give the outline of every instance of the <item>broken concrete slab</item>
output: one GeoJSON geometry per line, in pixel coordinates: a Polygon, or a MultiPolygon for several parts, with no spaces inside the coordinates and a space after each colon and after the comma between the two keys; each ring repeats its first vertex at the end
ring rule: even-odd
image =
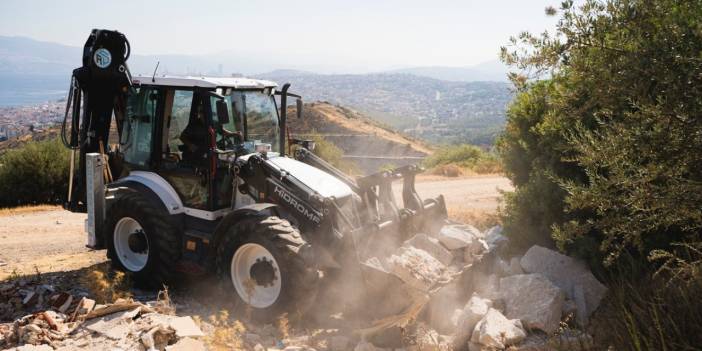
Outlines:
{"type": "Polygon", "coordinates": [[[461,224],[449,224],[442,227],[437,236],[438,240],[447,248],[451,250],[461,249],[471,245],[474,239],[477,239],[481,237],[480,231],[471,225],[461,224]]]}
{"type": "Polygon", "coordinates": [[[521,265],[525,272],[530,273],[539,273],[543,275],[557,286],[563,290],[568,298],[575,301],[578,306],[578,320],[585,324],[591,315],[598,307],[607,290],[605,286],[597,280],[583,262],[543,247],[536,245],[531,247],[520,261],[521,265]],[[576,295],[582,295],[583,299],[576,299],[576,295]],[[581,287],[576,289],[577,285],[581,287]]]}
{"type": "Polygon", "coordinates": [[[544,276],[540,274],[522,274],[502,278],[500,281],[500,293],[502,298],[505,303],[505,314],[507,318],[516,319],[520,319],[525,327],[532,329],[538,329],[550,334],[556,331],[559,326],[562,309],[565,298],[564,293],[544,276]]]}
{"type": "Polygon", "coordinates": [[[425,251],[411,247],[400,247],[388,260],[389,270],[409,286],[422,291],[429,291],[435,284],[441,280],[446,268],[442,263],[425,251]]]}
{"type": "Polygon", "coordinates": [[[117,312],[97,318],[92,319],[85,324],[85,328],[103,335],[111,339],[118,340],[122,339],[131,332],[133,324],[133,318],[137,316],[142,309],[138,307],[131,310],[117,312]]]}
{"type": "Polygon", "coordinates": [[[200,337],[205,335],[195,323],[191,317],[187,316],[182,317],[171,317],[169,323],[170,327],[175,330],[176,336],[180,338],[191,337],[200,337]]]}
{"type": "Polygon", "coordinates": [[[414,247],[423,250],[427,252],[443,264],[448,265],[453,261],[453,257],[452,253],[441,244],[438,239],[420,233],[405,242],[402,246],[409,247],[414,247]]]}

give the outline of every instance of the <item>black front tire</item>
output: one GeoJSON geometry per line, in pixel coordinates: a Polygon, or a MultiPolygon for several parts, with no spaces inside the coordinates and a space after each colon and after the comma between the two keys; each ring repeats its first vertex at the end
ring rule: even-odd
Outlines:
{"type": "Polygon", "coordinates": [[[143,286],[158,289],[166,285],[173,285],[175,281],[175,274],[174,267],[181,253],[181,239],[176,228],[171,222],[170,216],[165,210],[154,205],[148,199],[136,192],[124,192],[117,195],[116,201],[109,207],[106,220],[106,240],[108,252],[113,268],[130,273],[135,282],[143,286]],[[125,217],[134,218],[142,228],[148,243],[148,254],[145,266],[137,271],[128,269],[117,254],[115,246],[115,228],[117,223],[125,217]]]}
{"type": "Polygon", "coordinates": [[[316,295],[319,281],[319,271],[303,259],[301,253],[310,247],[300,234],[299,230],[294,227],[286,220],[273,216],[256,215],[243,218],[229,228],[217,249],[216,266],[222,290],[229,296],[233,296],[236,309],[240,310],[255,320],[262,321],[271,321],[285,313],[294,316],[301,316],[310,306],[316,295]],[[247,302],[245,296],[241,296],[235,288],[231,272],[232,259],[237,251],[246,244],[257,244],[266,249],[275,259],[279,269],[274,279],[280,279],[281,285],[280,293],[275,301],[269,306],[261,308],[254,307],[247,302]]]}

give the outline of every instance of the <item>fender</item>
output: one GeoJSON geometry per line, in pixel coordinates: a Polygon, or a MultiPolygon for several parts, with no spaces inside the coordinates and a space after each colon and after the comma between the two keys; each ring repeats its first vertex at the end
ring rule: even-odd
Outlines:
{"type": "Polygon", "coordinates": [[[185,212],[185,208],[180,198],[174,188],[164,179],[156,173],[144,171],[133,171],[126,177],[122,178],[110,185],[119,185],[125,182],[139,183],[151,191],[156,196],[159,198],[160,202],[171,215],[181,214],[185,212]]]}
{"type": "Polygon", "coordinates": [[[268,203],[257,203],[241,207],[227,214],[223,218],[218,224],[214,231],[212,248],[215,249],[219,246],[221,239],[225,234],[228,228],[241,219],[248,216],[267,213],[270,214],[278,215],[277,206],[276,204],[268,203]]]}

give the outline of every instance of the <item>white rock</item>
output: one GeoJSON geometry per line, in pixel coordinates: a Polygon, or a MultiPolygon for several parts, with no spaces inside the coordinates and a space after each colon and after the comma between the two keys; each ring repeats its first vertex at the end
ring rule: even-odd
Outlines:
{"type": "Polygon", "coordinates": [[[522,321],[527,328],[534,329],[539,329],[551,335],[558,328],[565,296],[561,290],[542,275],[540,274],[523,274],[506,277],[500,280],[500,292],[505,304],[505,315],[509,318],[518,319],[522,321]]]}
{"type": "Polygon", "coordinates": [[[423,250],[427,252],[443,264],[448,265],[452,262],[453,256],[451,252],[441,245],[438,239],[420,233],[405,242],[402,246],[409,247],[414,247],[423,250]]]}
{"type": "Polygon", "coordinates": [[[397,252],[388,259],[389,270],[404,282],[410,286],[423,291],[429,291],[442,277],[445,271],[446,267],[440,262],[424,250],[420,250],[412,247],[400,247],[397,252]]]}
{"type": "Polygon", "coordinates": [[[455,334],[454,343],[455,348],[460,349],[468,340],[471,336],[477,324],[487,313],[492,306],[492,301],[488,299],[484,299],[476,295],[473,295],[462,310],[457,322],[458,326],[455,334]]]}
{"type": "Polygon", "coordinates": [[[530,273],[540,273],[564,291],[567,297],[578,304],[578,309],[577,318],[582,324],[586,323],[591,314],[596,310],[605,294],[607,289],[603,284],[598,281],[582,262],[549,249],[535,245],[531,247],[520,261],[521,265],[525,272],[530,273]],[[580,294],[582,299],[576,298],[580,294]],[[581,287],[576,289],[577,285],[581,287]]]}
{"type": "Polygon", "coordinates": [[[449,224],[442,227],[438,235],[438,239],[444,246],[450,250],[454,250],[464,248],[471,245],[474,239],[480,238],[480,232],[473,226],[462,224],[449,224]]]}
{"type": "Polygon", "coordinates": [[[479,321],[474,330],[471,339],[472,342],[481,344],[485,346],[501,349],[511,345],[517,344],[525,338],[526,334],[520,321],[515,319],[509,320],[497,310],[491,308],[483,318],[479,321]]]}

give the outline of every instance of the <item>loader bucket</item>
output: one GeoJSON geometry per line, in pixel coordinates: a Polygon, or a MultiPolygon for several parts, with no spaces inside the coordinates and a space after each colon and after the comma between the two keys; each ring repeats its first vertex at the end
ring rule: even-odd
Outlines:
{"type": "Polygon", "coordinates": [[[398,328],[402,328],[420,312],[433,293],[453,278],[460,270],[451,273],[443,272],[444,276],[428,289],[418,289],[406,286],[406,282],[388,269],[386,260],[398,252],[406,241],[419,233],[434,237],[447,222],[447,211],[443,196],[422,200],[415,190],[415,176],[423,170],[419,166],[410,165],[353,179],[305,149],[301,149],[296,152],[297,159],[329,173],[346,183],[357,195],[357,221],[349,218],[336,206],[337,213],[352,229],[343,235],[343,247],[339,248],[337,259],[344,272],[336,284],[337,294],[344,295],[349,314],[364,321],[365,328],[358,332],[366,336],[398,328]],[[397,205],[392,186],[394,181],[402,181],[402,208],[397,205]]]}

